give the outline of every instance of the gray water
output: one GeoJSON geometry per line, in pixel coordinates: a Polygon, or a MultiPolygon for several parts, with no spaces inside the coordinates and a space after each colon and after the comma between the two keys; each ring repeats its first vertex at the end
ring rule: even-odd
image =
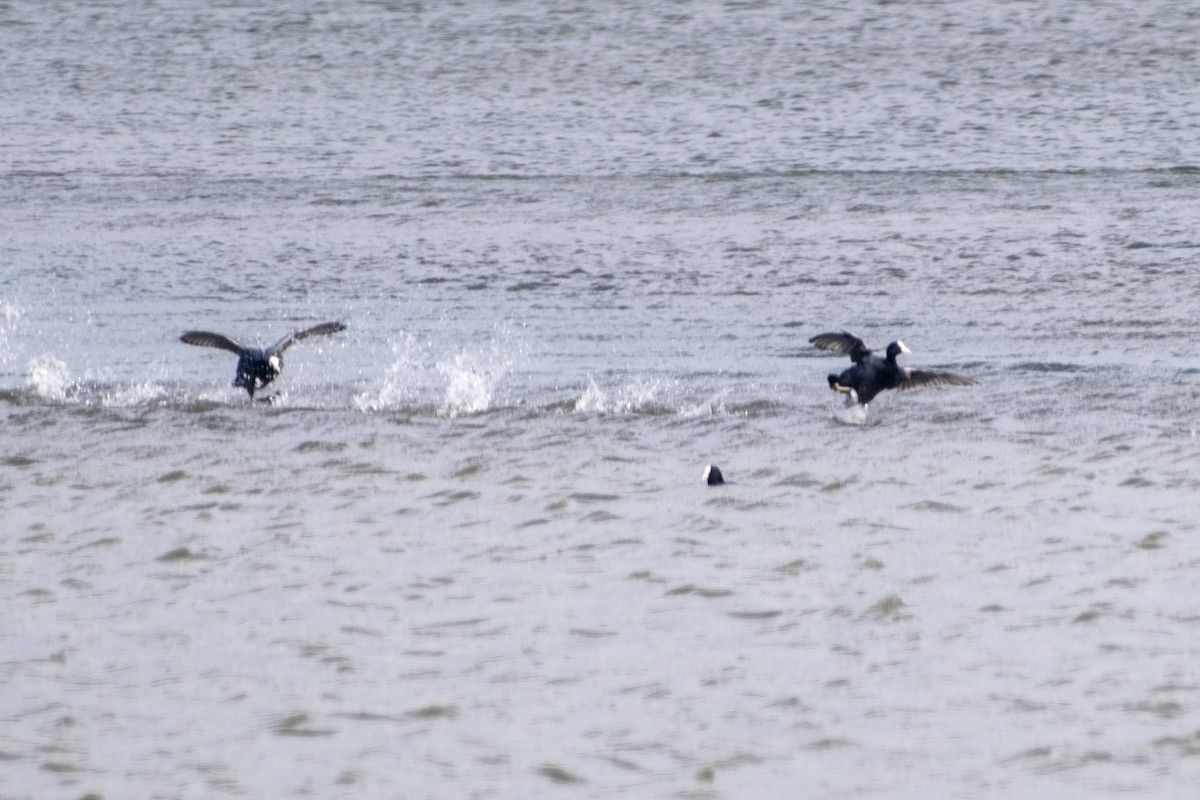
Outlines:
{"type": "Polygon", "coordinates": [[[1199,14],[1184,2],[1098,3],[384,3],[10,3],[0,6],[0,591],[0,797],[737,798],[1192,798],[1200,781],[1200,589],[1197,274],[1200,111],[1194,91],[1199,14]],[[806,344],[810,335],[844,326],[878,346],[904,338],[908,364],[966,373],[977,386],[880,396],[863,419],[841,408],[824,378],[847,364],[806,344]],[[214,329],[253,345],[334,318],[348,330],[293,346],[267,405],[232,387],[234,356],[178,342],[184,329],[214,329]],[[731,483],[710,489],[699,478],[706,463],[718,463],[731,483]]]}

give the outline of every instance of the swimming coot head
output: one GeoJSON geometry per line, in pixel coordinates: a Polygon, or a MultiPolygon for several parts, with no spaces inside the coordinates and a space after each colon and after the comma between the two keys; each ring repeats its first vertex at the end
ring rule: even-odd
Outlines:
{"type": "Polygon", "coordinates": [[[721,471],[716,465],[708,465],[705,469],[702,477],[709,486],[723,485],[725,482],[721,471]]]}

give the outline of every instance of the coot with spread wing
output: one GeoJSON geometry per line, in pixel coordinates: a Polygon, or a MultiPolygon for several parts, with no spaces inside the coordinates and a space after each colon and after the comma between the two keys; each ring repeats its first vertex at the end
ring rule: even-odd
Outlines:
{"type": "Polygon", "coordinates": [[[229,337],[222,334],[203,331],[187,331],[180,337],[182,341],[191,345],[217,348],[227,350],[238,355],[237,369],[233,385],[246,389],[252,400],[256,391],[270,384],[281,373],[283,366],[282,356],[284,351],[294,343],[312,336],[332,334],[343,330],[347,327],[341,322],[328,322],[307,329],[290,333],[268,348],[245,347],[229,337]]]}
{"type": "Polygon", "coordinates": [[[890,389],[905,390],[924,386],[955,385],[973,385],[974,379],[949,372],[903,367],[896,362],[897,355],[911,353],[901,340],[892,341],[887,347],[885,356],[881,357],[868,348],[860,337],[844,330],[836,333],[822,333],[808,340],[815,347],[850,357],[853,365],[837,375],[828,375],[829,387],[835,391],[848,394],[852,401],[865,405],[881,392],[890,389]]]}

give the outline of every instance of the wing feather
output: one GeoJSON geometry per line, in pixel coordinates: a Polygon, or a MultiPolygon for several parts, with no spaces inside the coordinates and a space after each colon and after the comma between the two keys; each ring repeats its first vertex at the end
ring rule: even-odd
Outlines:
{"type": "Polygon", "coordinates": [[[233,339],[221,334],[203,331],[187,331],[179,337],[183,342],[191,345],[224,349],[239,355],[243,352],[243,347],[233,339]]]}
{"type": "Polygon", "coordinates": [[[328,322],[303,330],[294,332],[282,338],[270,348],[270,352],[281,353],[296,342],[312,336],[327,335],[339,332],[345,329],[346,325],[340,322],[328,322]]]}
{"type": "Polygon", "coordinates": [[[870,351],[861,338],[845,330],[839,332],[830,332],[819,334],[809,339],[809,342],[817,348],[843,355],[849,355],[852,361],[857,362],[870,351]]]}
{"type": "Polygon", "coordinates": [[[929,386],[958,386],[973,385],[977,382],[971,378],[948,372],[913,368],[903,368],[903,379],[896,388],[900,390],[906,390],[929,386]]]}

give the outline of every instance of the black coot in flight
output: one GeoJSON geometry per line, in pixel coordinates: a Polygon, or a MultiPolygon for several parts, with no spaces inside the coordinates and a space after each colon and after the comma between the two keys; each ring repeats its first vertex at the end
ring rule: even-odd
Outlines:
{"type": "Polygon", "coordinates": [[[885,357],[874,354],[859,337],[844,330],[836,333],[824,333],[813,337],[808,341],[817,348],[849,356],[853,364],[839,375],[830,374],[827,379],[832,390],[848,394],[851,400],[864,406],[882,391],[890,389],[904,390],[925,386],[952,385],[970,385],[976,383],[973,379],[948,372],[902,367],[896,361],[896,356],[912,352],[900,340],[888,344],[885,357]]]}
{"type": "Polygon", "coordinates": [[[252,400],[256,391],[268,385],[281,373],[283,366],[282,353],[294,343],[312,336],[332,334],[344,330],[346,326],[339,322],[328,322],[304,330],[293,332],[266,349],[245,347],[229,337],[220,334],[202,331],[187,331],[180,337],[182,341],[192,345],[217,348],[227,350],[238,355],[237,371],[232,385],[245,388],[252,400]]]}

